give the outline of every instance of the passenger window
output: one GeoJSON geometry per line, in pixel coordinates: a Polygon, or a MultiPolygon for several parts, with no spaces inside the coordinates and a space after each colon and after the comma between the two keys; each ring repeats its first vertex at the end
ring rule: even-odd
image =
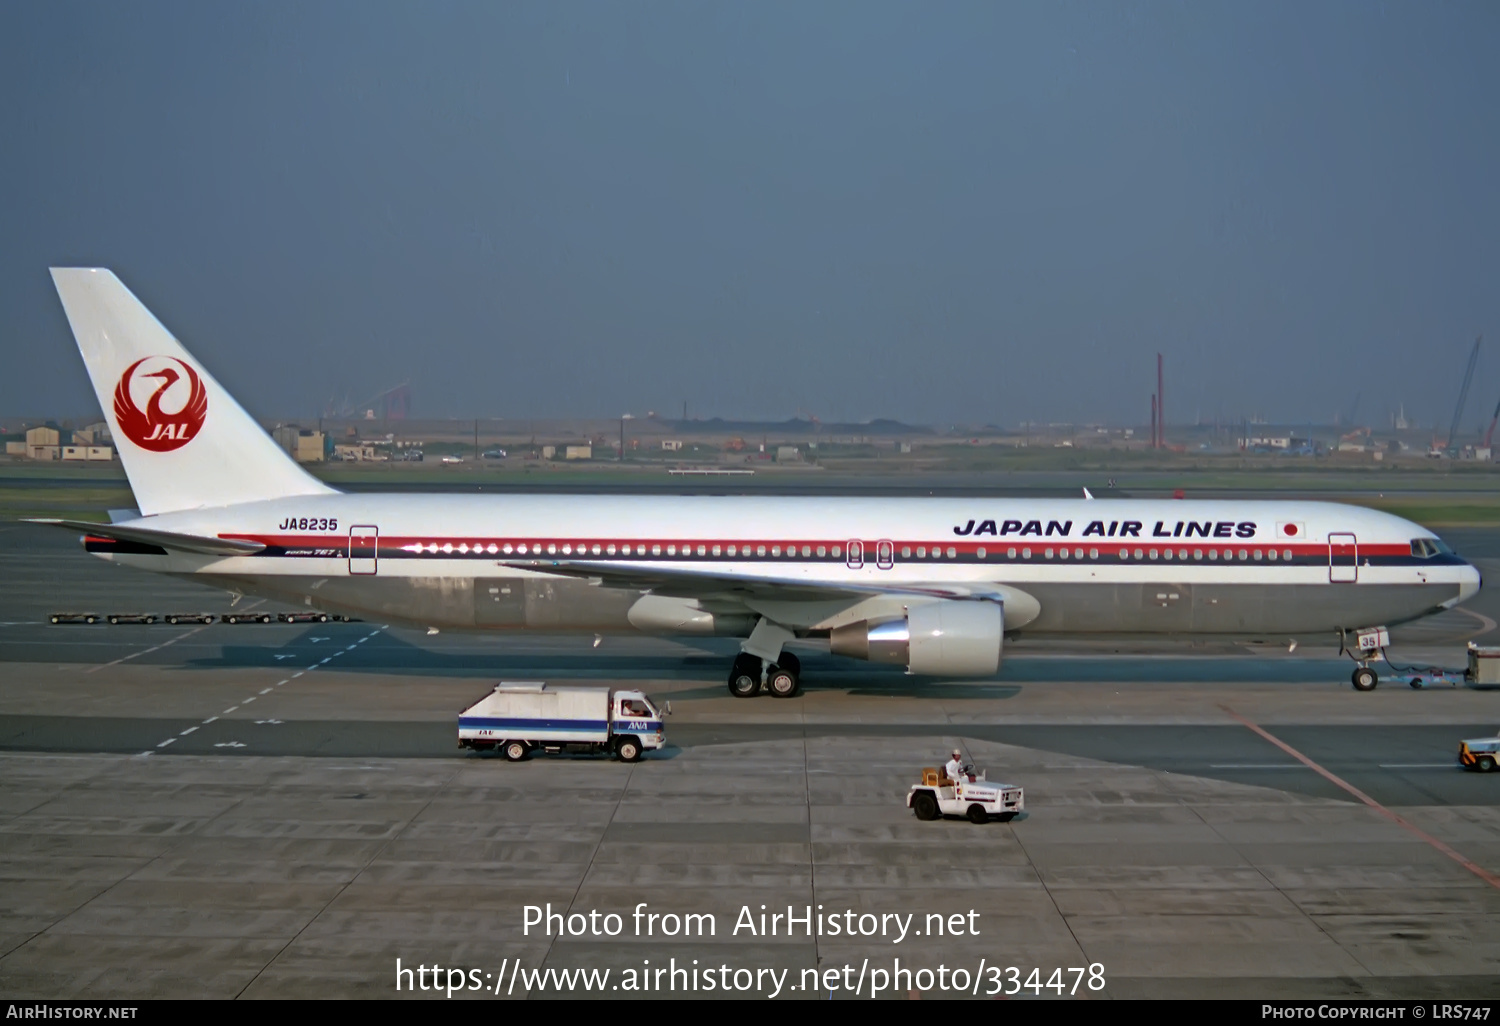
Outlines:
{"type": "Polygon", "coordinates": [[[756,546],[756,555],[759,557],[764,557],[766,553],[766,548],[764,545],[756,546]]]}
{"type": "Polygon", "coordinates": [[[926,546],[919,546],[916,551],[918,558],[926,558],[926,546]]]}
{"type": "Polygon", "coordinates": [[[721,556],[722,552],[721,545],[715,544],[712,548],[712,554],[715,558],[721,556]]]}
{"type": "Polygon", "coordinates": [[[1284,560],[1289,561],[1293,559],[1293,555],[1292,550],[1288,549],[1283,551],[1282,555],[1284,560]]]}
{"type": "Polygon", "coordinates": [[[986,559],[987,553],[985,547],[979,547],[976,552],[976,555],[978,559],[982,560],[986,559]]]}
{"type": "MultiPolygon", "coordinates": [[[[911,548],[908,546],[903,546],[901,550],[901,558],[908,559],[911,557],[911,548]]],[[[819,553],[821,556],[821,547],[819,553]]]]}
{"type": "Polygon", "coordinates": [[[1119,559],[1125,560],[1129,558],[1129,550],[1123,548],[1119,550],[1119,559]]]}
{"type": "Polygon", "coordinates": [[[1089,558],[1093,560],[1097,559],[1099,555],[1098,548],[1089,548],[1089,558]]]}
{"type": "Polygon", "coordinates": [[[816,555],[821,558],[826,555],[826,547],[821,545],[816,547],[816,555]]]}
{"type": "Polygon", "coordinates": [[[733,557],[737,556],[737,546],[733,545],[728,545],[727,552],[728,556],[733,557]]]}
{"type": "Polygon", "coordinates": [[[1014,559],[1017,555],[1017,550],[1013,547],[1007,549],[1007,558],[1014,559]]]}
{"type": "Polygon", "coordinates": [[[1023,548],[1021,553],[1023,559],[1029,560],[1032,555],[1032,550],[1028,547],[1023,548]]]}
{"type": "Polygon", "coordinates": [[[947,557],[951,559],[956,558],[957,552],[955,547],[949,547],[947,550],[947,557]]]}
{"type": "Polygon", "coordinates": [[[842,546],[835,545],[832,549],[832,556],[835,558],[842,558],[842,546]]]}

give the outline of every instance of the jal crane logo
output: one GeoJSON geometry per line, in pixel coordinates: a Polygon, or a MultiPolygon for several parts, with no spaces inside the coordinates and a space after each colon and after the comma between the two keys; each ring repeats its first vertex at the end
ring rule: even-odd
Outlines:
{"type": "Polygon", "coordinates": [[[170,357],[147,357],[136,361],[122,374],[114,395],[114,411],[119,431],[138,447],[155,452],[175,451],[195,438],[205,422],[208,404],[206,390],[198,374],[183,361],[170,357]],[[137,401],[140,396],[147,396],[144,411],[137,401]],[[147,379],[159,379],[160,383],[152,386],[147,379]]]}

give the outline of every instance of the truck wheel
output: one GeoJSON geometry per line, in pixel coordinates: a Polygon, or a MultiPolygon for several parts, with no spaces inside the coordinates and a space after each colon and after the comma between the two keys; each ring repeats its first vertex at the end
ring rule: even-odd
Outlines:
{"type": "Polygon", "coordinates": [[[940,813],[936,800],[932,794],[924,791],[914,796],[912,803],[912,808],[915,815],[919,820],[929,821],[937,819],[940,813]]]}
{"type": "Polygon", "coordinates": [[[624,737],[617,743],[617,755],[623,762],[636,762],[641,757],[641,744],[635,737],[624,737]]]}
{"type": "Polygon", "coordinates": [[[989,818],[988,814],[982,806],[976,803],[971,805],[967,811],[967,818],[973,823],[982,825],[988,822],[989,818]]]}
{"type": "Polygon", "coordinates": [[[1374,670],[1367,667],[1357,667],[1353,672],[1351,679],[1352,686],[1359,691],[1373,691],[1378,683],[1378,677],[1374,670]]]}
{"type": "Polygon", "coordinates": [[[1488,773],[1494,771],[1496,767],[1496,762],[1493,757],[1486,755],[1482,755],[1477,758],[1475,764],[1476,768],[1481,772],[1488,773]]]}
{"type": "Polygon", "coordinates": [[[111,615],[107,617],[108,624],[113,625],[119,625],[119,620],[118,616],[111,615]]]}
{"type": "Polygon", "coordinates": [[[502,747],[503,753],[508,760],[514,762],[518,762],[523,760],[527,757],[529,750],[523,741],[512,740],[504,743],[502,747]]]}

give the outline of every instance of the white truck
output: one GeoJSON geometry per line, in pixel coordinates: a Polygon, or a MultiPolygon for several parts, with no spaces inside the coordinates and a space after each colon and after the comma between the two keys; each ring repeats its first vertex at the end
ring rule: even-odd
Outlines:
{"type": "Polygon", "coordinates": [[[646,751],[664,746],[663,712],[641,691],[575,687],[556,687],[542,682],[502,682],[483,698],[459,713],[458,746],[483,751],[498,752],[513,762],[523,760],[534,751],[615,753],[622,761],[634,762],[646,751]]]}
{"type": "Polygon", "coordinates": [[[965,816],[976,824],[987,823],[992,816],[1002,822],[1008,822],[1024,809],[1024,791],[1016,785],[987,781],[984,773],[964,772],[965,780],[953,781],[943,771],[933,767],[922,768],[922,782],[911,786],[905,802],[919,820],[934,820],[946,815],[965,816]]]}

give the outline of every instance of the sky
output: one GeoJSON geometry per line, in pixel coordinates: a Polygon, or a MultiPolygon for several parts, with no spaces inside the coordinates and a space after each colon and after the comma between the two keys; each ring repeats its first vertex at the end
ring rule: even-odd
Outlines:
{"type": "Polygon", "coordinates": [[[98,409],[46,271],[50,265],[110,266],[248,409],[262,417],[315,417],[334,396],[359,399],[409,380],[417,417],[611,417],[652,411],[750,419],[892,417],[916,423],[1146,422],[1158,351],[1166,357],[1168,423],[1259,415],[1290,422],[1330,422],[1360,398],[1359,420],[1381,424],[1395,407],[1446,430],[1473,338],[1488,332],[1465,423],[1486,422],[1500,391],[1500,6],[1486,0],[1448,3],[1323,0],[1056,3],[763,0],[736,2],[297,2],[15,0],[0,6],[0,415],[70,416],[98,409]]]}

